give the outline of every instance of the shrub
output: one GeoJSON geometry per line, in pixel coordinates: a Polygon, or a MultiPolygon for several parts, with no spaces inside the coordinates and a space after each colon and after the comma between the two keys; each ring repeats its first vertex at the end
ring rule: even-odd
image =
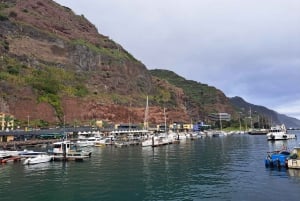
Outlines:
{"type": "Polygon", "coordinates": [[[9,13],[9,17],[16,18],[17,17],[17,13],[15,11],[12,11],[9,13]]]}
{"type": "Polygon", "coordinates": [[[8,17],[4,15],[0,14],[0,21],[4,21],[8,20],[8,17]]]}
{"type": "Polygon", "coordinates": [[[10,74],[14,75],[18,75],[20,71],[20,69],[18,67],[14,66],[8,66],[7,68],[7,72],[10,74]]]}

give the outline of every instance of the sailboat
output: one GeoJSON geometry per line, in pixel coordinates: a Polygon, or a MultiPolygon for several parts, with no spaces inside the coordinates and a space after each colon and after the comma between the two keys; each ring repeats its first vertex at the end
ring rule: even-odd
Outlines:
{"type": "MultiPolygon", "coordinates": [[[[148,106],[149,108],[148,103],[148,97],[147,95],[146,104],[145,112],[144,121],[144,128],[142,128],[146,131],[148,131],[148,116],[149,110],[148,106]]],[[[151,146],[153,145],[154,137],[156,137],[152,135],[150,136],[147,135],[147,137],[142,143],[142,147],[146,147],[151,146]]]]}

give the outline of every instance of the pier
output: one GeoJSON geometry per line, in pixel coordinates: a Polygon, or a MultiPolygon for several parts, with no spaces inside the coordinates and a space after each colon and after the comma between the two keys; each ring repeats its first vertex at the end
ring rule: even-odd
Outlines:
{"type": "Polygon", "coordinates": [[[44,129],[39,129],[26,131],[22,130],[18,130],[0,131],[0,149],[12,149],[25,146],[34,146],[46,144],[50,144],[52,143],[60,140],[67,137],[69,138],[73,138],[73,136],[79,132],[87,131],[85,132],[100,130],[90,127],[68,127],[66,128],[44,129]]]}
{"type": "Polygon", "coordinates": [[[8,150],[14,150],[19,149],[23,147],[36,146],[40,146],[55,143],[53,142],[61,141],[58,139],[49,139],[45,140],[34,140],[18,141],[0,142],[0,151],[1,149],[8,150]]]}

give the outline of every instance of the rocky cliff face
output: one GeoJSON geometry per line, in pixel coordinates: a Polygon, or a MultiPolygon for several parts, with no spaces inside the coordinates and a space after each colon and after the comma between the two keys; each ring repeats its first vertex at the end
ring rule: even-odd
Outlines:
{"type": "MultiPolygon", "coordinates": [[[[18,0],[2,0],[0,4],[0,29],[1,73],[0,77],[1,87],[1,110],[13,114],[17,119],[25,121],[27,118],[52,122],[62,121],[63,115],[68,122],[81,122],[99,119],[115,122],[128,122],[129,117],[136,122],[143,121],[146,96],[149,95],[153,105],[150,110],[149,118],[155,123],[162,121],[163,115],[161,105],[170,102],[168,98],[162,101],[152,97],[160,97],[160,92],[145,66],[133,57],[117,43],[98,33],[97,29],[82,16],[77,16],[68,8],[61,6],[50,0],[30,0],[26,1],[18,0]],[[75,95],[79,91],[84,91],[84,95],[75,95]]],[[[179,119],[184,120],[188,119],[188,115],[181,109],[175,109],[181,105],[179,97],[175,101],[171,100],[172,111],[177,111],[181,114],[179,119]]],[[[170,112],[172,119],[176,119],[176,112],[170,112]]]]}
{"type": "Polygon", "coordinates": [[[146,67],[126,51],[122,46],[111,40],[107,36],[101,35],[93,24],[86,20],[84,16],[75,15],[72,10],[49,0],[0,0],[0,111],[14,115],[20,125],[27,124],[28,119],[37,125],[41,122],[48,122],[52,124],[61,123],[65,120],[67,124],[86,124],[96,120],[102,120],[115,123],[138,123],[144,120],[146,97],[149,96],[149,122],[155,124],[164,122],[164,108],[166,108],[167,122],[187,122],[207,119],[208,114],[214,112],[227,112],[235,116],[235,110],[227,97],[219,90],[213,87],[193,81],[186,80],[172,72],[159,70],[155,71],[148,71],[146,67]]]}

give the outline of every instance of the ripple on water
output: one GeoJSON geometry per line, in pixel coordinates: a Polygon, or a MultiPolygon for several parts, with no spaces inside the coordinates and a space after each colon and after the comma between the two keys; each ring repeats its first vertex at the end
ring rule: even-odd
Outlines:
{"type": "Polygon", "coordinates": [[[14,193],[14,200],[30,201],[35,200],[53,200],[76,201],[87,200],[91,201],[104,200],[108,201],[113,200],[176,200],[246,200],[246,201],[271,199],[276,200],[297,200],[299,196],[300,182],[300,172],[285,170],[281,171],[266,169],[263,162],[266,152],[274,148],[275,144],[270,144],[266,141],[265,136],[246,136],[229,136],[222,138],[208,138],[183,142],[177,145],[164,146],[153,149],[149,147],[142,148],[137,146],[125,148],[106,147],[93,149],[93,157],[80,163],[72,162],[63,163],[57,162],[34,166],[13,165],[0,167],[1,177],[0,193],[1,201],[12,200],[8,192],[14,193]],[[281,194],[284,189],[285,197],[281,194]]]}

